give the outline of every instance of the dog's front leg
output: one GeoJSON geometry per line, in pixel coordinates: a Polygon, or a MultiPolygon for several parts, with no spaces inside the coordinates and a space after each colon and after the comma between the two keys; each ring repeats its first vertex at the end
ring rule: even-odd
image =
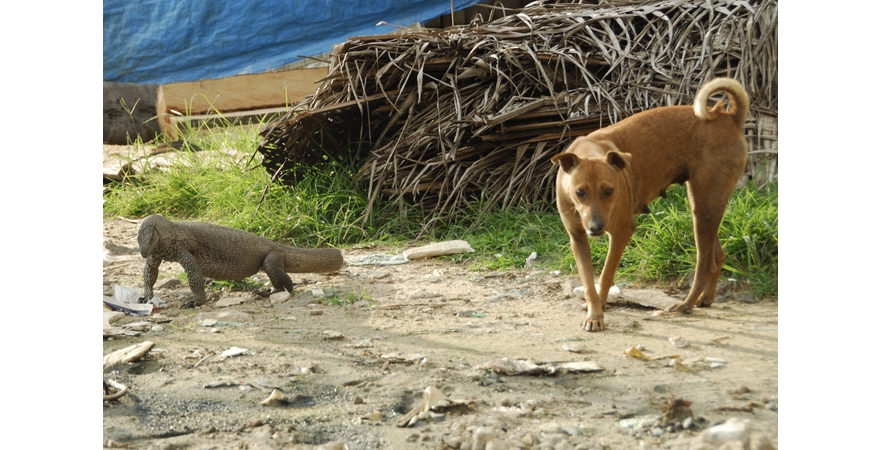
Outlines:
{"type": "Polygon", "coordinates": [[[579,275],[585,291],[586,302],[582,309],[586,309],[587,313],[587,317],[582,324],[582,328],[587,331],[600,331],[605,329],[604,316],[602,309],[602,302],[599,295],[596,290],[595,286],[591,256],[591,252],[586,233],[580,229],[579,232],[569,232],[570,236],[570,245],[577,264],[579,275]]]}
{"type": "Polygon", "coordinates": [[[631,221],[627,223],[622,224],[613,231],[609,231],[609,249],[600,277],[599,284],[600,288],[599,293],[599,297],[602,307],[606,306],[609,290],[614,284],[614,277],[625,249],[635,229],[635,222],[631,221]]]}

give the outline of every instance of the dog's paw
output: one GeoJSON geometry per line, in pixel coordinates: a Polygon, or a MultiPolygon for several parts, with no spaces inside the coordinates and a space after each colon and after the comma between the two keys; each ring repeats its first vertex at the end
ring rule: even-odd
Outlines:
{"type": "Polygon", "coordinates": [[[589,332],[600,331],[604,330],[606,328],[603,315],[597,318],[587,317],[582,324],[582,329],[589,332]]]}
{"type": "Polygon", "coordinates": [[[666,308],[665,312],[691,313],[693,308],[685,302],[678,302],[666,308]]]}

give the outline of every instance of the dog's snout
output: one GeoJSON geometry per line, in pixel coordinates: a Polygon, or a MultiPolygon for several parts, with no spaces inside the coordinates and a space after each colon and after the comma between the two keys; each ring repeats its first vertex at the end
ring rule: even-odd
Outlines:
{"type": "Polygon", "coordinates": [[[588,222],[587,226],[587,230],[589,234],[594,236],[602,234],[604,231],[604,222],[600,219],[593,219],[588,222]]]}

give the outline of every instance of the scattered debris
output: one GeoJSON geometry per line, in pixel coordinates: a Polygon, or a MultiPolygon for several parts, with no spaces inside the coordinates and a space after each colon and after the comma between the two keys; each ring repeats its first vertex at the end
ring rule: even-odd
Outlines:
{"type": "Polygon", "coordinates": [[[426,360],[426,356],[421,354],[413,354],[405,355],[399,351],[394,353],[384,354],[380,357],[390,363],[412,363],[426,360]]]}
{"type": "Polygon", "coordinates": [[[649,357],[643,354],[640,349],[641,346],[634,347],[630,347],[625,350],[624,354],[633,358],[648,361],[652,361],[664,359],[678,359],[680,355],[670,355],[655,357],[649,357]]]}
{"type": "Polygon", "coordinates": [[[669,363],[669,365],[677,370],[689,373],[696,373],[696,371],[681,362],[679,358],[673,358],[669,363]]]}
{"type": "Polygon", "coordinates": [[[710,345],[722,346],[723,345],[729,345],[720,341],[722,341],[730,338],[730,336],[722,336],[720,337],[714,338],[709,341],[710,345]]]}
{"type": "Polygon", "coordinates": [[[600,371],[604,370],[597,363],[593,361],[577,361],[575,362],[567,362],[561,363],[557,365],[558,369],[564,372],[569,373],[574,373],[591,372],[600,371]]]}
{"type": "Polygon", "coordinates": [[[235,347],[234,346],[229,349],[225,351],[220,354],[220,360],[224,360],[228,358],[245,354],[248,350],[243,348],[235,347]]]}
{"type": "Polygon", "coordinates": [[[563,350],[574,353],[582,354],[594,352],[588,348],[586,344],[575,343],[573,344],[569,344],[562,346],[563,350]]]}
{"type": "Polygon", "coordinates": [[[491,370],[496,373],[513,376],[524,375],[554,375],[561,371],[568,373],[595,372],[604,370],[593,361],[583,361],[565,362],[552,364],[546,363],[537,363],[531,360],[518,359],[512,360],[505,357],[496,360],[490,361],[477,367],[476,370],[491,370]]]}
{"type": "Polygon", "coordinates": [[[114,283],[113,288],[114,293],[113,297],[103,296],[103,302],[109,307],[115,310],[121,311],[129,315],[140,316],[148,316],[153,310],[155,305],[159,305],[163,303],[161,299],[155,297],[148,302],[143,304],[138,302],[140,295],[137,291],[115,284],[114,283]]]}
{"type": "MultiPolygon", "coordinates": [[[[423,393],[422,401],[406,414],[396,421],[397,427],[409,427],[415,424],[418,420],[432,418],[431,411],[438,411],[447,408],[459,406],[467,406],[468,402],[450,399],[440,389],[430,385],[423,393]]],[[[444,414],[438,414],[441,418],[444,414]]]]}
{"type": "Polygon", "coordinates": [[[105,356],[103,360],[103,364],[104,368],[111,366],[117,363],[128,363],[136,361],[141,358],[153,348],[154,343],[150,341],[145,341],[139,344],[135,344],[130,346],[113,352],[105,356]]]}
{"type": "Polygon", "coordinates": [[[128,387],[114,380],[103,380],[103,392],[104,390],[103,402],[114,401],[120,398],[128,393],[128,387]],[[113,392],[114,389],[117,392],[113,392]]]}
{"type": "Polygon", "coordinates": [[[477,367],[477,369],[489,369],[497,373],[508,375],[530,375],[555,374],[555,367],[551,374],[547,367],[541,366],[530,360],[516,359],[518,360],[510,360],[506,357],[491,361],[477,367]]]}
{"type": "Polygon", "coordinates": [[[272,407],[275,406],[279,406],[287,403],[286,396],[282,392],[277,389],[273,389],[270,395],[260,403],[263,406],[268,406],[272,407]]]}

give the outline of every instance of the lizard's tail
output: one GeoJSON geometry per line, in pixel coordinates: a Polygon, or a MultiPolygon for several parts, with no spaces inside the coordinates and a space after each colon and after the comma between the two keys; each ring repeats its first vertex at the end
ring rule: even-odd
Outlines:
{"type": "Polygon", "coordinates": [[[702,86],[697,93],[694,104],[694,110],[697,117],[706,120],[712,120],[722,114],[732,114],[735,122],[742,130],[749,108],[749,97],[740,83],[734,79],[728,78],[716,78],[702,86]],[[708,109],[708,98],[717,91],[722,91],[728,94],[733,103],[732,113],[724,113],[725,103],[720,100],[712,109],[708,109]]]}
{"type": "Polygon", "coordinates": [[[333,272],[338,270],[342,267],[344,260],[341,252],[337,249],[327,249],[329,248],[318,249],[286,248],[285,251],[285,271],[288,273],[320,273],[333,272]]]}

